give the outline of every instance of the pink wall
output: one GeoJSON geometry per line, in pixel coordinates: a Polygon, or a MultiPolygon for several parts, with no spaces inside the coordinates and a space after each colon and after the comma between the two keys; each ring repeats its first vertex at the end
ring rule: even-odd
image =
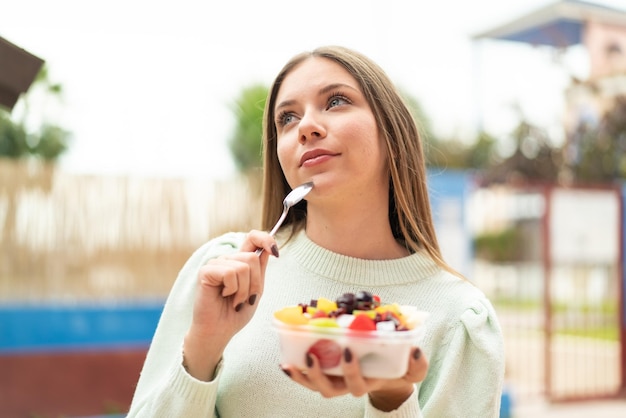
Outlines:
{"type": "Polygon", "coordinates": [[[610,24],[591,21],[586,23],[584,38],[584,43],[589,55],[590,61],[590,79],[596,79],[606,76],[626,73],[626,25],[612,25],[610,24]]]}

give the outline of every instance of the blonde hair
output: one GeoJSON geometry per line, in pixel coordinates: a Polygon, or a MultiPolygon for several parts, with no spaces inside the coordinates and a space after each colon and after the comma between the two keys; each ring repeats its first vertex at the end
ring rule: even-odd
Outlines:
{"type": "MultiPolygon", "coordinates": [[[[327,46],[296,55],[279,72],[268,92],[263,123],[263,153],[264,173],[263,184],[262,229],[269,230],[282,212],[282,200],[291,189],[279,164],[275,142],[277,136],[274,110],[277,95],[283,81],[296,66],[309,58],[318,57],[334,61],[347,70],[358,82],[375,117],[377,125],[384,139],[390,176],[389,219],[394,236],[413,252],[423,249],[439,264],[447,270],[453,271],[442,258],[433,223],[429,198],[422,141],[416,124],[402,97],[386,74],[377,64],[358,52],[340,46],[327,46]]],[[[292,225],[294,232],[304,227],[306,215],[306,200],[291,209],[283,225],[292,225]]]]}

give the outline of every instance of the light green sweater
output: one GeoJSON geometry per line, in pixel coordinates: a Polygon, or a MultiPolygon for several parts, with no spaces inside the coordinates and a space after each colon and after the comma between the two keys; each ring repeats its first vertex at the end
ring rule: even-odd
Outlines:
{"type": "Polygon", "coordinates": [[[246,418],[312,417],[337,418],[377,417],[398,418],[489,418],[498,416],[504,371],[504,352],[501,331],[492,305],[474,285],[442,270],[426,254],[418,253],[396,260],[361,260],[333,253],[311,242],[303,231],[280,249],[280,258],[271,257],[267,268],[264,292],[253,320],[230,341],[213,382],[201,382],[188,375],[181,365],[183,338],[190,324],[198,269],[210,258],[237,250],[245,235],[241,233],[230,233],[210,241],[195,252],[182,269],[167,300],[139,380],[128,417],[191,418],[199,417],[246,418]],[[279,308],[320,297],[334,298],[342,293],[368,289],[385,301],[413,305],[430,313],[421,346],[430,363],[428,375],[409,399],[395,411],[384,413],[369,405],[367,396],[357,398],[350,396],[328,399],[293,382],[279,368],[279,348],[277,335],[271,328],[272,313],[279,308]]]}

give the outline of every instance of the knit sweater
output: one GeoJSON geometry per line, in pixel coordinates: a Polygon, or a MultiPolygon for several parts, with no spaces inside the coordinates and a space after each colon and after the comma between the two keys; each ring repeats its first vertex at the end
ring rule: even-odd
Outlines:
{"type": "Polygon", "coordinates": [[[183,267],[166,302],[138,382],[128,417],[190,418],[201,417],[241,418],[354,417],[419,418],[486,418],[498,416],[504,371],[503,339],[494,309],[483,293],[472,284],[443,270],[423,251],[402,258],[389,260],[363,260],[334,253],[317,245],[302,231],[280,248],[280,258],[269,257],[264,290],[253,319],[232,339],[225,351],[212,382],[202,382],[187,374],[181,364],[183,338],[191,322],[198,270],[208,259],[237,250],[245,237],[244,233],[230,233],[211,240],[196,251],[183,267]],[[371,405],[368,396],[356,397],[349,395],[328,399],[294,382],[281,371],[278,336],[271,326],[272,313],[280,308],[320,297],[333,298],[344,293],[366,290],[379,295],[381,300],[415,306],[429,313],[420,347],[430,361],[426,379],[417,385],[413,395],[393,412],[381,412],[371,405]]]}

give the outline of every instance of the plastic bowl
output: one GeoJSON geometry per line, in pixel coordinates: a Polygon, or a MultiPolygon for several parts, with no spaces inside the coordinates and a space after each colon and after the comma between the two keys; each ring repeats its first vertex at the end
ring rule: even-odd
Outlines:
{"type": "MultiPolygon", "coordinates": [[[[326,358],[320,363],[325,374],[336,376],[343,376],[338,356],[343,355],[344,348],[349,348],[354,358],[359,361],[361,372],[364,377],[375,378],[394,379],[404,376],[407,371],[411,348],[417,345],[423,334],[423,322],[411,330],[403,331],[357,331],[341,328],[332,328],[304,325],[288,325],[274,318],[273,325],[279,336],[281,355],[281,363],[295,366],[306,371],[306,355],[313,346],[319,343],[326,358]]],[[[424,320],[429,313],[423,312],[424,320]]]]}

